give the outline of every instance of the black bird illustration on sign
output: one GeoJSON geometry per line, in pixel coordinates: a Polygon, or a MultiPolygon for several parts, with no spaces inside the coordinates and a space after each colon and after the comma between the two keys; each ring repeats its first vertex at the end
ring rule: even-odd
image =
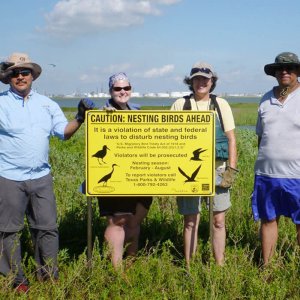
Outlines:
{"type": "Polygon", "coordinates": [[[201,165],[191,174],[193,175],[189,176],[179,167],[178,168],[179,172],[185,177],[188,179],[184,181],[187,182],[193,182],[197,181],[195,179],[201,167],[201,165]]]}
{"type": "Polygon", "coordinates": [[[194,152],[193,150],[193,157],[190,158],[190,160],[201,161],[203,160],[200,158],[200,155],[201,153],[206,151],[207,149],[198,148],[198,150],[197,148],[194,152]]]}
{"type": "Polygon", "coordinates": [[[105,145],[104,145],[101,150],[97,151],[96,153],[92,155],[92,157],[96,157],[98,160],[99,164],[101,164],[100,160],[98,159],[101,159],[103,163],[105,163],[103,159],[106,155],[107,154],[107,150],[111,150],[105,145]]]}
{"type": "Polygon", "coordinates": [[[119,165],[115,164],[113,164],[112,167],[112,171],[101,178],[98,182],[99,183],[103,182],[103,186],[106,186],[107,185],[107,181],[111,178],[114,171],[114,167],[119,165]]]}

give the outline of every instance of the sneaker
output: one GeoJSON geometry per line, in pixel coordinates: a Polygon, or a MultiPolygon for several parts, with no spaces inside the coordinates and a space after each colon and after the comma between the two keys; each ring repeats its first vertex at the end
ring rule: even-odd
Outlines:
{"type": "Polygon", "coordinates": [[[20,284],[15,287],[16,292],[19,293],[27,293],[29,290],[29,286],[25,284],[21,284],[23,283],[20,284]]]}

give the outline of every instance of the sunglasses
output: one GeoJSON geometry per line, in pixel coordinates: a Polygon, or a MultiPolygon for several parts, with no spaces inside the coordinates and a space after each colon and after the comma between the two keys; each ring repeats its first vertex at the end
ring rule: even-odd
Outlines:
{"type": "Polygon", "coordinates": [[[12,71],[11,77],[15,78],[19,77],[20,73],[23,77],[29,76],[31,74],[31,70],[27,69],[20,70],[16,69],[12,71]]]}
{"type": "Polygon", "coordinates": [[[120,92],[122,89],[126,91],[130,91],[131,90],[131,86],[127,86],[123,87],[113,87],[112,90],[116,92],[120,92]]]}
{"type": "Polygon", "coordinates": [[[292,66],[278,66],[280,67],[276,68],[276,71],[285,71],[289,72],[293,71],[297,69],[295,66],[291,65],[292,66]]]}
{"type": "Polygon", "coordinates": [[[212,71],[208,68],[192,68],[191,73],[190,71],[190,75],[192,75],[199,72],[207,74],[212,74],[212,71]]]}

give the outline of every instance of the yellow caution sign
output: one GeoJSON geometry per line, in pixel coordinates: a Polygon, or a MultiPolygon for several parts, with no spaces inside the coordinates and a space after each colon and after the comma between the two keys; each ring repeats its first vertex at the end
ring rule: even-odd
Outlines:
{"type": "Polygon", "coordinates": [[[87,112],[86,125],[86,196],[98,196],[103,195],[107,196],[150,195],[194,195],[213,196],[215,192],[214,176],[215,162],[215,113],[211,111],[121,111],[94,111],[87,112]]]}

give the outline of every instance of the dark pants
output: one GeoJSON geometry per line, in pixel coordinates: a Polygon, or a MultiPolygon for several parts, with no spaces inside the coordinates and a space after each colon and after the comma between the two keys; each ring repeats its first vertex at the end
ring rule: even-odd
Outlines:
{"type": "Polygon", "coordinates": [[[27,283],[27,280],[22,269],[21,260],[21,249],[19,237],[24,225],[24,217],[27,217],[34,246],[34,254],[37,270],[37,275],[39,279],[46,279],[51,276],[57,280],[58,276],[57,257],[59,245],[59,237],[56,222],[56,203],[53,191],[53,184],[51,174],[38,179],[22,181],[13,181],[0,177],[0,273],[6,275],[13,271],[15,277],[14,284],[27,283]]]}

